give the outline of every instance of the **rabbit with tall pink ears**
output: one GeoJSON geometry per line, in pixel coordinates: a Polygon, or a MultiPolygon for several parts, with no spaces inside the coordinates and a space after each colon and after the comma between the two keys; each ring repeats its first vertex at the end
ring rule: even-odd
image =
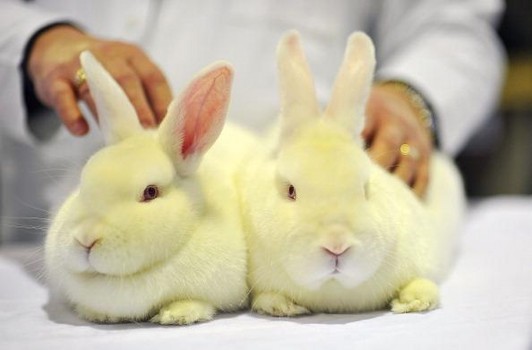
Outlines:
{"type": "Polygon", "coordinates": [[[107,145],[91,157],[83,169],[79,186],[62,205],[53,221],[46,238],[45,253],[47,276],[52,289],[67,298],[81,317],[94,322],[120,322],[149,320],[162,324],[187,324],[211,319],[217,310],[232,311],[247,306],[246,263],[246,250],[234,180],[237,165],[243,160],[246,143],[246,134],[233,126],[222,130],[230,95],[233,71],[227,63],[216,63],[204,69],[172,103],[164,120],[157,130],[146,130],[141,127],[133,107],[120,87],[89,52],[83,52],[81,60],[98,112],[100,123],[107,145]]]}
{"type": "Polygon", "coordinates": [[[383,169],[369,158],[360,135],[363,128],[365,108],[373,79],[375,60],[373,43],[364,33],[355,33],[350,36],[343,61],[335,82],[330,102],[323,114],[317,101],[313,80],[296,32],[289,32],[280,41],[277,52],[281,99],[280,127],[272,147],[265,146],[247,166],[241,177],[241,193],[249,253],[249,281],[252,297],[252,309],[260,313],[278,316],[293,316],[313,312],[357,312],[380,309],[389,305],[394,312],[412,312],[429,310],[438,306],[439,296],[437,284],[447,271],[465,202],[461,177],[451,161],[437,152],[431,159],[430,182],[425,198],[420,200],[409,187],[398,178],[383,169]]]}

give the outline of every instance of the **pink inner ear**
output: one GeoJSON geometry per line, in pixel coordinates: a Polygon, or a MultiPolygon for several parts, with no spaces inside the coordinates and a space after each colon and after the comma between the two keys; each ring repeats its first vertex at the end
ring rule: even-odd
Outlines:
{"type": "Polygon", "coordinates": [[[212,144],[220,133],[229,100],[231,71],[225,67],[213,71],[195,81],[189,86],[183,99],[183,107],[185,115],[183,129],[183,139],[181,151],[184,159],[193,154],[205,152],[212,144]]]}

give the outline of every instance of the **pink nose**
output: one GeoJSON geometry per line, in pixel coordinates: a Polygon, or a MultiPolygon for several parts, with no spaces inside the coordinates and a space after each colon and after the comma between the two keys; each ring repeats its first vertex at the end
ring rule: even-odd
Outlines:
{"type": "Polygon", "coordinates": [[[350,249],[350,246],[346,246],[342,245],[343,246],[327,247],[322,247],[323,250],[328,254],[336,258],[339,257],[345,253],[350,249]]]}
{"type": "Polygon", "coordinates": [[[100,239],[96,239],[87,241],[83,241],[83,242],[78,239],[75,240],[78,242],[79,246],[80,245],[88,251],[90,251],[99,240],[100,239]]]}

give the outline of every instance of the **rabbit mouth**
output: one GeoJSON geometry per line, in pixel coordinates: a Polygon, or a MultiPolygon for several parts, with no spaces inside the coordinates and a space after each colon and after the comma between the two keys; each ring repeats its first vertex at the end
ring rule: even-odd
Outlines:
{"type": "Polygon", "coordinates": [[[337,275],[342,273],[342,271],[340,269],[340,259],[341,258],[337,257],[333,259],[333,262],[334,266],[331,272],[330,271],[330,275],[337,275]]]}
{"type": "Polygon", "coordinates": [[[347,254],[344,256],[331,256],[328,254],[327,258],[307,269],[308,273],[308,279],[301,279],[301,275],[298,278],[311,289],[318,289],[331,282],[340,284],[343,288],[353,288],[364,282],[372,273],[374,269],[373,266],[368,266],[362,261],[355,256],[347,254]]]}
{"type": "Polygon", "coordinates": [[[294,282],[310,290],[317,290],[319,289],[329,282],[334,281],[340,282],[349,278],[349,276],[345,271],[345,259],[332,258],[323,263],[323,261],[309,264],[306,264],[306,268],[302,269],[300,268],[288,269],[291,271],[290,275],[294,282]]]}
{"type": "Polygon", "coordinates": [[[346,275],[338,259],[334,262],[334,266],[326,276],[326,279],[328,276],[328,279],[335,279],[340,278],[346,275]]]}
{"type": "Polygon", "coordinates": [[[322,252],[323,252],[327,259],[326,263],[330,269],[329,276],[334,275],[342,274],[342,271],[347,263],[349,259],[350,251],[352,246],[347,244],[343,244],[338,247],[334,249],[325,247],[321,247],[322,252]]]}
{"type": "Polygon", "coordinates": [[[136,251],[120,249],[116,249],[116,245],[107,241],[99,236],[98,238],[88,235],[84,236],[80,235],[74,239],[67,259],[70,270],[75,274],[80,274],[93,277],[97,276],[114,277],[131,277],[142,274],[160,265],[164,260],[153,260],[145,261],[139,257],[136,251]]]}
{"type": "Polygon", "coordinates": [[[341,274],[341,271],[337,268],[336,268],[329,274],[334,275],[341,274]]]}

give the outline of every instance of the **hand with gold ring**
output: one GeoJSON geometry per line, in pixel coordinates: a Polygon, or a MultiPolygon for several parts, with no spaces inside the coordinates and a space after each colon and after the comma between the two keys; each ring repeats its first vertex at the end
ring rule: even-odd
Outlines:
{"type": "Polygon", "coordinates": [[[403,143],[399,148],[399,151],[401,155],[407,157],[411,157],[415,160],[418,160],[419,158],[419,152],[416,148],[412,146],[407,143],[403,143]]]}
{"type": "Polygon", "coordinates": [[[372,89],[366,111],[367,117],[363,135],[369,148],[369,154],[376,162],[400,178],[411,187],[418,196],[422,197],[425,193],[429,178],[429,161],[432,150],[432,140],[430,132],[417,115],[418,111],[412,106],[407,96],[396,89],[383,85],[375,85],[372,89]]]}
{"type": "Polygon", "coordinates": [[[88,133],[88,125],[77,104],[78,100],[83,100],[97,119],[96,109],[85,80],[84,72],[80,69],[79,54],[85,50],[90,50],[102,63],[123,89],[131,101],[137,112],[140,121],[145,127],[155,126],[163,119],[168,105],[172,98],[169,86],[164,76],[159,69],[140,48],[133,45],[121,42],[103,40],[86,34],[74,27],[67,25],[58,25],[46,30],[37,37],[32,46],[26,68],[30,78],[33,82],[37,96],[43,104],[54,109],[64,124],[72,134],[80,136],[88,133]]]}

